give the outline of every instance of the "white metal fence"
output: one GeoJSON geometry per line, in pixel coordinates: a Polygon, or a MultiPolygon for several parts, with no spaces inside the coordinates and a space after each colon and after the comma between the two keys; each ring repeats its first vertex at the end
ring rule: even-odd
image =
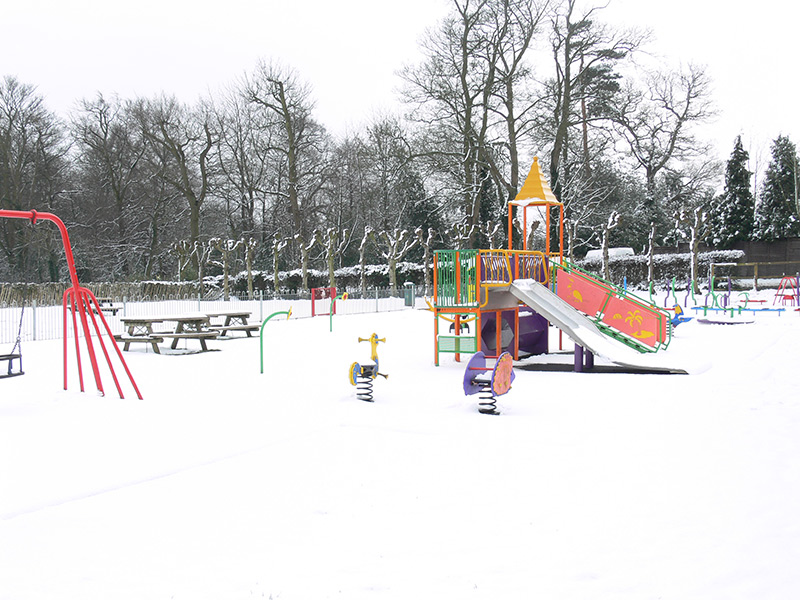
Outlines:
{"type": "MultiPolygon", "coordinates": [[[[312,317],[311,299],[276,299],[264,296],[253,300],[244,300],[233,298],[227,301],[222,300],[184,299],[131,302],[124,298],[113,305],[120,308],[115,315],[107,311],[104,315],[113,333],[123,333],[122,317],[179,315],[190,313],[208,313],[234,311],[250,311],[252,323],[260,323],[272,313],[292,309],[292,318],[312,317]]],[[[0,355],[13,345],[20,330],[22,341],[58,339],[63,337],[63,314],[61,306],[38,306],[34,303],[23,307],[0,307],[0,355]]],[[[387,289],[371,289],[362,297],[358,294],[350,294],[347,300],[337,300],[335,304],[335,314],[340,315],[394,311],[415,305],[415,290],[401,290],[401,297],[392,297],[387,289]]],[[[329,319],[330,300],[316,300],[316,313],[329,319]]],[[[68,313],[67,335],[72,336],[71,313],[68,313]]]]}

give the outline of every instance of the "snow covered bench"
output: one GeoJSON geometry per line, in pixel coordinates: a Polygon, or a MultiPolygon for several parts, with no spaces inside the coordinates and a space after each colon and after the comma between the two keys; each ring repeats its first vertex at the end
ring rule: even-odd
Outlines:
{"type": "Polygon", "coordinates": [[[123,350],[128,351],[131,343],[147,343],[151,344],[154,353],[160,354],[158,344],[163,342],[164,340],[163,336],[157,334],[147,335],[132,335],[118,334],[113,337],[118,342],[124,342],[123,350]]]}

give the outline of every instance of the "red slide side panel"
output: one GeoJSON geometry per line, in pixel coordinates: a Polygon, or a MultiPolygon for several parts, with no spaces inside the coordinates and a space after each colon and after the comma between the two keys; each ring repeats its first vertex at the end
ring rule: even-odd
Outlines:
{"type": "Polygon", "coordinates": [[[612,297],[609,301],[602,319],[605,324],[633,338],[646,345],[653,347],[657,346],[660,341],[662,327],[658,315],[651,312],[633,302],[622,298],[612,297]]]}
{"type": "Polygon", "coordinates": [[[595,284],[589,279],[558,269],[557,274],[557,295],[573,307],[591,317],[595,317],[599,312],[609,294],[608,290],[595,284]]]}

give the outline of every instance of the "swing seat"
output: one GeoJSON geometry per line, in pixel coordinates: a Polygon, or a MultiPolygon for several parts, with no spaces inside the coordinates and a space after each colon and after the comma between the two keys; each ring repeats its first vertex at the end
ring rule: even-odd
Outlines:
{"type": "Polygon", "coordinates": [[[21,353],[11,353],[9,354],[4,354],[0,355],[0,362],[6,361],[8,364],[6,372],[0,371],[0,378],[4,378],[22,375],[25,373],[21,370],[21,353]],[[14,371],[14,360],[19,361],[17,368],[17,371],[14,371]]]}

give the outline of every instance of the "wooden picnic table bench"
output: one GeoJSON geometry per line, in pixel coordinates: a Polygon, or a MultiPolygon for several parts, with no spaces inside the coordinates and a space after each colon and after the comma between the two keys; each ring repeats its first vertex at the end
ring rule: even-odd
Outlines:
{"type": "Polygon", "coordinates": [[[210,319],[224,317],[224,324],[213,324],[209,325],[209,329],[218,331],[221,335],[226,336],[228,331],[244,331],[248,337],[252,337],[252,332],[258,331],[260,326],[256,324],[248,324],[248,319],[252,313],[248,311],[224,311],[218,312],[205,313],[210,319]]]}
{"type": "Polygon", "coordinates": [[[101,312],[110,313],[115,316],[118,312],[123,310],[123,306],[113,303],[113,299],[109,297],[96,297],[97,300],[100,307],[101,312]]]}
{"type": "Polygon", "coordinates": [[[205,340],[218,337],[219,332],[208,328],[209,318],[207,315],[198,313],[169,317],[161,317],[162,321],[172,321],[176,322],[176,326],[173,332],[155,332],[160,336],[173,339],[171,349],[176,349],[180,339],[197,339],[200,343],[203,352],[209,351],[205,340]]]}
{"type": "Polygon", "coordinates": [[[163,319],[159,317],[124,317],[120,319],[126,329],[126,334],[114,336],[117,341],[124,343],[123,351],[129,351],[131,343],[150,343],[155,354],[160,354],[158,344],[164,341],[163,337],[153,332],[153,324],[163,322],[163,319]]]}
{"type": "Polygon", "coordinates": [[[145,335],[133,336],[121,334],[117,334],[113,336],[116,341],[124,343],[123,349],[127,351],[129,350],[131,343],[150,343],[155,354],[160,354],[160,350],[158,344],[164,342],[164,337],[155,334],[144,336],[145,335]]]}
{"type": "MultiPolygon", "coordinates": [[[[111,298],[103,297],[95,297],[98,303],[101,312],[106,313],[110,313],[114,315],[123,310],[123,306],[118,304],[114,304],[111,298]]],[[[97,315],[97,311],[94,305],[90,302],[88,302],[93,312],[97,315]]],[[[72,305],[68,303],[67,308],[71,311],[72,309],[72,305]]]]}
{"type": "Polygon", "coordinates": [[[218,331],[207,328],[209,320],[208,315],[198,314],[190,314],[186,315],[151,317],[124,317],[120,319],[127,328],[127,335],[115,336],[117,340],[125,343],[124,350],[128,350],[132,342],[150,343],[155,353],[160,354],[157,344],[163,342],[167,337],[172,339],[171,349],[176,349],[180,339],[195,339],[199,341],[203,352],[208,351],[206,340],[215,338],[219,335],[218,331]],[[176,327],[171,331],[153,331],[153,323],[176,322],[176,327]]]}

